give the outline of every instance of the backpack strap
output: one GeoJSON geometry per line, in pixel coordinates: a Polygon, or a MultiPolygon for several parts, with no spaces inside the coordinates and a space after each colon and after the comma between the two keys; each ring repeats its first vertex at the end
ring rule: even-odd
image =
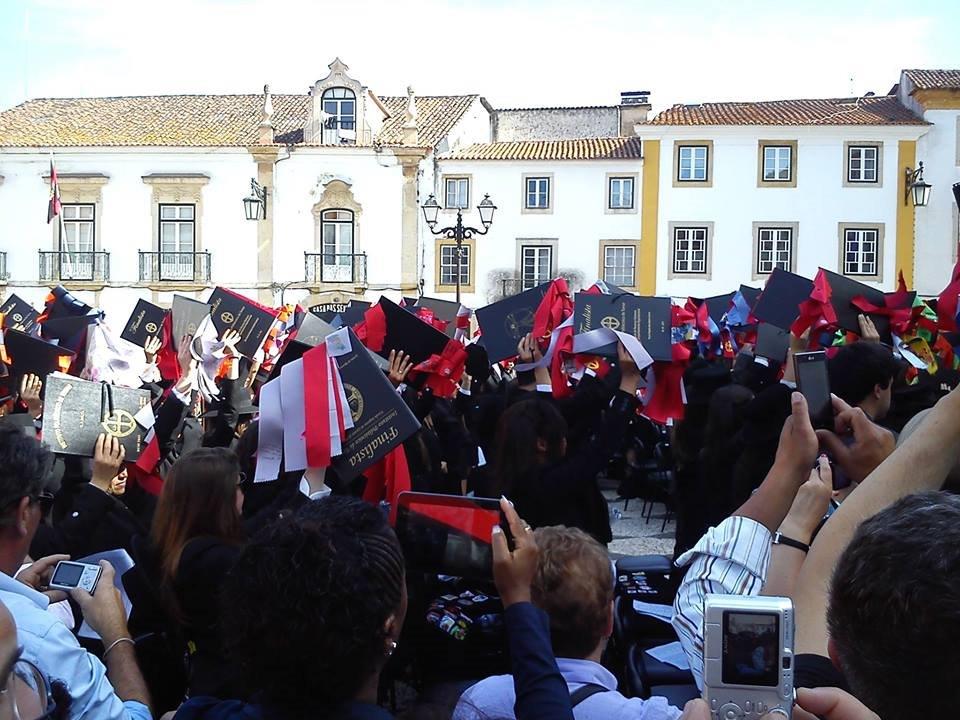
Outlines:
{"type": "Polygon", "coordinates": [[[575,708],[576,707],[588,698],[596,694],[609,691],[606,687],[596,684],[588,684],[583,685],[575,691],[571,693],[570,697],[571,701],[571,707],[575,708]]]}

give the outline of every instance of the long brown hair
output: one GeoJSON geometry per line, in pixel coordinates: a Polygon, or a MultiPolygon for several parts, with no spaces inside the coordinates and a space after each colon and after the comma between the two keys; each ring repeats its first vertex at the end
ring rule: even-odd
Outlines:
{"type": "Polygon", "coordinates": [[[198,537],[214,537],[229,543],[239,543],[242,536],[241,519],[236,508],[236,495],[240,474],[238,459],[234,452],[225,448],[201,448],[189,452],[178,459],[165,479],[152,525],[152,539],[154,548],[159,553],[163,586],[170,587],[176,574],[184,547],[191,540],[198,537]]]}

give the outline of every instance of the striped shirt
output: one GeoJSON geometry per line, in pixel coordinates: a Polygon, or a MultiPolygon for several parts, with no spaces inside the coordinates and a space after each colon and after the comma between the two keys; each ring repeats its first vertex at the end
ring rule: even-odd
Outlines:
{"type": "Polygon", "coordinates": [[[703,688],[703,616],[705,595],[710,594],[743,595],[750,596],[759,594],[764,583],[770,558],[772,535],[766,527],[749,518],[732,516],[707,532],[692,549],[676,560],[677,567],[690,566],[674,602],[673,626],[687,656],[698,688],[703,688]]]}

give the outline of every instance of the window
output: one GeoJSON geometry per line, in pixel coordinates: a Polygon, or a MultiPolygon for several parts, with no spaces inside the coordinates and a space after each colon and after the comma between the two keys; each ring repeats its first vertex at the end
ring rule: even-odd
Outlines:
{"type": "Polygon", "coordinates": [[[356,101],[354,92],[348,88],[340,87],[326,89],[322,96],[322,108],[324,115],[323,143],[337,144],[345,142],[356,142],[356,101]]]}
{"type": "Polygon", "coordinates": [[[522,245],[521,250],[521,276],[522,290],[531,289],[552,279],[553,271],[553,247],[549,245],[522,245]]]}
{"type": "Polygon", "coordinates": [[[708,242],[708,227],[675,227],[674,231],[673,246],[673,272],[677,274],[707,274],[708,270],[707,260],[708,242]]]}
{"type": "Polygon", "coordinates": [[[757,232],[756,273],[760,275],[770,274],[777,268],[788,271],[793,271],[793,233],[792,228],[782,228],[760,227],[757,232]]]}
{"type": "Polygon", "coordinates": [[[70,253],[93,253],[95,244],[95,223],[94,216],[95,206],[91,204],[62,204],[63,230],[61,237],[60,251],[70,253]]]}
{"type": "Polygon", "coordinates": [[[354,252],[354,215],[352,211],[341,209],[323,211],[321,219],[321,245],[322,261],[321,280],[325,282],[353,282],[354,252]]]}
{"type": "Polygon", "coordinates": [[[763,151],[763,182],[789,182],[792,177],[792,148],[788,146],[764,146],[763,151]]]}
{"type": "Polygon", "coordinates": [[[677,180],[681,182],[708,182],[709,149],[706,145],[681,145],[678,150],[678,167],[677,180]]]}
{"type": "MultiPolygon", "coordinates": [[[[457,282],[457,249],[456,245],[445,244],[440,246],[440,285],[456,286],[457,282]]],[[[459,265],[460,283],[462,287],[470,285],[470,246],[462,245],[459,265]]]]}
{"type": "Polygon", "coordinates": [[[878,183],[880,175],[879,147],[875,145],[847,145],[847,168],[846,179],[848,183],[878,183]]]}
{"type": "Polygon", "coordinates": [[[159,204],[159,213],[160,280],[193,280],[195,268],[195,236],[195,204],[159,204]]]}
{"type": "Polygon", "coordinates": [[[879,262],[879,234],[877,229],[857,228],[846,228],[844,231],[843,274],[858,276],[879,276],[878,266],[879,262]]]}
{"type": "Polygon", "coordinates": [[[634,209],[634,177],[609,177],[608,198],[608,208],[613,210],[634,209]]]}
{"type": "Polygon", "coordinates": [[[606,245],[603,249],[603,281],[625,288],[635,287],[636,253],[636,247],[632,245],[606,245]]]}
{"type": "Polygon", "coordinates": [[[445,178],[445,200],[444,207],[448,209],[465,209],[469,207],[469,178],[445,178]]]}
{"type": "Polygon", "coordinates": [[[525,201],[524,208],[530,210],[544,210],[550,208],[550,177],[527,177],[525,180],[525,201]]]}

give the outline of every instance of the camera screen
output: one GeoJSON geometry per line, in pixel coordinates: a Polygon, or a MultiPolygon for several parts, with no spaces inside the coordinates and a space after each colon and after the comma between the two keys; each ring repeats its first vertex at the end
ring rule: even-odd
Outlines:
{"type": "Polygon", "coordinates": [[[51,581],[55,584],[74,587],[78,585],[84,570],[83,566],[70,563],[60,563],[51,581]]]}
{"type": "Polygon", "coordinates": [[[775,614],[758,613],[724,612],[724,621],[722,669],[723,684],[736,685],[775,687],[779,685],[779,616],[775,614]]]}

